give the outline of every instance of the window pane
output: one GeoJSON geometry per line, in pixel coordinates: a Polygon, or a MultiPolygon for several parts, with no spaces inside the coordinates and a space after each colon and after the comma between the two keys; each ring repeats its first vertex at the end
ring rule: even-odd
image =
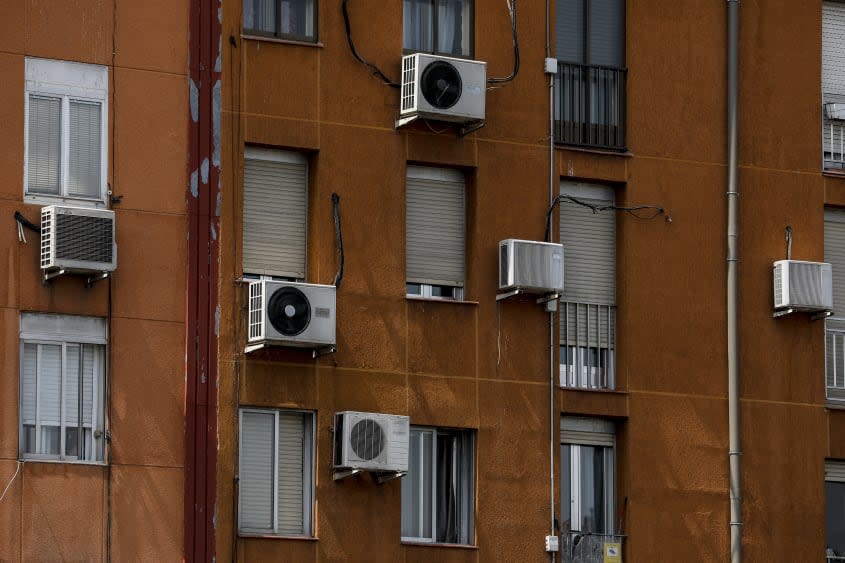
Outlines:
{"type": "Polygon", "coordinates": [[[836,555],[845,555],[845,483],[837,482],[825,482],[825,489],[826,534],[826,548],[833,549],[836,555]]]}
{"type": "Polygon", "coordinates": [[[60,167],[61,161],[61,99],[36,96],[30,96],[28,114],[28,156],[27,173],[28,181],[27,192],[53,194],[59,194],[60,167]]]}
{"type": "Polygon", "coordinates": [[[471,56],[472,12],[472,2],[468,0],[439,0],[438,7],[438,52],[463,56],[471,56]]]}
{"type": "Polygon", "coordinates": [[[271,413],[243,412],[241,422],[240,465],[239,479],[240,495],[240,528],[271,531],[274,529],[273,515],[274,453],[274,430],[275,416],[271,413]]]}
{"type": "Polygon", "coordinates": [[[304,526],[304,507],[303,503],[304,483],[303,448],[305,437],[303,415],[299,413],[279,413],[278,450],[278,526],[277,531],[282,534],[299,535],[305,533],[304,526]]]}
{"type": "Polygon", "coordinates": [[[403,37],[403,47],[408,50],[428,52],[433,52],[433,0],[404,0],[403,37]]]}
{"type": "Polygon", "coordinates": [[[81,409],[80,400],[79,378],[80,358],[80,345],[66,345],[66,353],[65,382],[63,391],[64,409],[64,426],[78,426],[80,419],[79,414],[81,409]]]}
{"type": "Polygon", "coordinates": [[[244,12],[243,17],[244,21],[243,26],[245,30],[249,30],[270,33],[274,33],[275,29],[276,13],[274,0],[244,0],[243,7],[244,12]]]}
{"type": "Polygon", "coordinates": [[[301,37],[314,37],[314,5],[313,0],[282,0],[280,4],[280,34],[301,37]]]}
{"type": "Polygon", "coordinates": [[[69,196],[100,197],[101,169],[101,104],[70,100],[69,131],[69,175],[67,188],[69,196]]]}
{"type": "Polygon", "coordinates": [[[60,455],[60,435],[59,431],[61,403],[62,347],[58,345],[40,345],[40,364],[38,368],[38,395],[39,409],[38,416],[41,429],[40,439],[41,443],[38,453],[56,455],[60,455]]]}
{"type": "Polygon", "coordinates": [[[564,443],[561,447],[561,468],[560,472],[561,478],[561,501],[562,531],[568,531],[572,529],[572,520],[571,516],[572,512],[571,477],[571,446],[564,443]]]}
{"type": "Polygon", "coordinates": [[[438,434],[437,441],[436,486],[437,512],[437,541],[443,543],[457,543],[459,539],[458,520],[458,501],[456,455],[455,437],[447,434],[438,434]]]}
{"type": "Polygon", "coordinates": [[[408,473],[401,479],[402,485],[402,509],[401,536],[406,537],[421,537],[421,493],[423,476],[422,459],[422,440],[420,431],[412,429],[410,433],[409,444],[408,473]]]}

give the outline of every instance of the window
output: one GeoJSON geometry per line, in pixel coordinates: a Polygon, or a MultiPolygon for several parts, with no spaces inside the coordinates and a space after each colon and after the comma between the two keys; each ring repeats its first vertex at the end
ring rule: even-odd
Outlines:
{"type": "Polygon", "coordinates": [[[845,4],[838,2],[823,2],[822,55],[822,101],[824,106],[822,135],[823,139],[823,165],[825,169],[845,169],[845,122],[841,121],[845,118],[845,42],[843,42],[841,30],[845,27],[845,4]]]}
{"type": "Polygon", "coordinates": [[[104,66],[34,58],[27,58],[25,65],[26,85],[25,108],[25,153],[24,184],[27,201],[48,202],[71,200],[75,203],[88,202],[92,205],[104,205],[107,181],[107,121],[108,69],[104,66]]]}
{"type": "Polygon", "coordinates": [[[243,22],[244,32],[249,34],[262,35],[286,39],[315,42],[317,38],[317,0],[244,0],[243,7],[243,22]]]}
{"type": "Polygon", "coordinates": [[[471,544],[473,540],[474,473],[474,437],[472,431],[411,427],[409,448],[409,471],[402,479],[402,539],[407,541],[464,544],[471,544]]]}
{"type": "Polygon", "coordinates": [[[291,280],[304,280],[306,276],[306,241],[308,168],[306,158],[297,153],[246,146],[244,158],[243,207],[243,272],[248,274],[279,277],[291,280]]]}
{"type": "Polygon", "coordinates": [[[472,58],[473,28],[473,0],[404,0],[403,46],[406,51],[432,53],[472,58]]]}
{"type": "Polygon", "coordinates": [[[614,528],[615,508],[615,430],[612,422],[603,420],[578,417],[563,417],[561,423],[561,467],[562,561],[601,561],[601,552],[611,546],[621,551],[621,538],[614,528]]]}
{"type": "Polygon", "coordinates": [[[239,531],[243,533],[301,536],[312,536],[312,518],[314,470],[313,413],[284,410],[241,408],[240,414],[239,501],[239,531]]]}
{"type": "Polygon", "coordinates": [[[407,295],[462,300],[465,274],[464,258],[465,238],[465,182],[463,173],[457,170],[414,166],[408,166],[406,190],[406,259],[407,295]]]}
{"type": "Polygon", "coordinates": [[[828,561],[840,561],[845,560],[845,462],[828,460],[825,464],[825,515],[826,525],[825,530],[826,546],[828,561]]]}
{"type": "Polygon", "coordinates": [[[825,345],[826,359],[825,363],[826,379],[826,395],[828,400],[837,401],[845,401],[845,210],[825,209],[825,218],[824,241],[825,245],[824,260],[832,265],[834,315],[825,319],[825,330],[826,340],[825,345]]]}
{"type": "Polygon", "coordinates": [[[625,150],[625,136],[626,73],[625,64],[625,0],[556,0],[555,46],[559,63],[556,88],[557,94],[555,109],[556,141],[561,143],[617,150],[625,150]]]}
{"type": "Polygon", "coordinates": [[[105,319],[50,314],[22,313],[20,321],[21,360],[20,407],[20,451],[23,458],[31,459],[96,462],[104,460],[104,411],[106,323],[105,319]]]}
{"type": "MultiPolygon", "coordinates": [[[[562,386],[611,389],[615,387],[615,341],[616,217],[612,210],[596,213],[590,208],[562,197],[560,204],[560,241],[565,247],[566,282],[560,306],[560,382],[562,386]]],[[[571,182],[560,182],[560,193],[592,205],[607,205],[615,203],[614,188],[571,182]]]]}

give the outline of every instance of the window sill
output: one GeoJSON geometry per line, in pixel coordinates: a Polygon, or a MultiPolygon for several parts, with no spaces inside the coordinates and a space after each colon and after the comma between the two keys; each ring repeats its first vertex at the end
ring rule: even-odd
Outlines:
{"type": "Polygon", "coordinates": [[[839,401],[828,399],[826,399],[824,405],[825,408],[829,410],[845,411],[845,401],[839,401]]]}
{"type": "Polygon", "coordinates": [[[274,37],[241,33],[241,39],[273,43],[294,45],[310,47],[323,48],[324,46],[320,41],[313,42],[302,40],[287,39],[274,37]]]}
{"type": "Polygon", "coordinates": [[[17,459],[24,464],[37,463],[56,464],[69,465],[81,465],[105,467],[109,465],[108,462],[103,461],[67,460],[22,456],[17,459]]]}
{"type": "Polygon", "coordinates": [[[238,532],[238,537],[246,539],[260,539],[283,540],[317,541],[320,539],[314,536],[306,536],[284,535],[266,534],[254,533],[238,532]]]}
{"type": "Polygon", "coordinates": [[[104,200],[96,199],[83,199],[49,195],[35,194],[25,194],[23,203],[39,205],[61,205],[81,207],[85,208],[108,209],[104,200]]]}
{"type": "Polygon", "coordinates": [[[568,145],[562,144],[555,142],[555,148],[559,150],[563,150],[608,156],[614,156],[626,158],[631,158],[635,156],[630,150],[618,151],[607,149],[602,149],[587,147],[583,147],[575,145],[568,145]]]}
{"type": "Polygon", "coordinates": [[[845,178],[845,169],[832,168],[830,169],[823,169],[822,174],[826,176],[837,178],[845,178]]]}
{"type": "MultiPolygon", "coordinates": [[[[477,306],[480,302],[468,300],[459,300],[442,298],[432,297],[422,297],[414,295],[406,295],[406,300],[427,303],[449,303],[453,304],[477,306]]],[[[443,544],[447,546],[452,544],[443,544]]]]}
{"type": "Polygon", "coordinates": [[[409,540],[401,539],[401,545],[410,546],[446,548],[452,548],[472,550],[477,550],[480,548],[476,545],[463,544],[441,543],[409,540]]]}

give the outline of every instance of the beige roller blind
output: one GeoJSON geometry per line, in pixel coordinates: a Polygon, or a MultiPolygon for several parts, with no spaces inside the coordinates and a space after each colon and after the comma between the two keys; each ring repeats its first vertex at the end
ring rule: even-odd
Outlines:
{"type": "Polygon", "coordinates": [[[562,443],[610,447],[614,447],[615,429],[614,424],[610,421],[599,419],[580,417],[562,417],[561,422],[561,431],[560,438],[562,443]]]}
{"type": "Polygon", "coordinates": [[[305,431],[303,413],[287,413],[281,412],[278,417],[279,421],[278,436],[278,534],[301,535],[304,533],[304,504],[305,500],[304,449],[305,431]]]}
{"type": "Polygon", "coordinates": [[[307,163],[304,156],[294,153],[247,147],[245,151],[243,197],[243,273],[281,276],[302,279],[306,278],[307,183],[307,163]]]}
{"type": "Polygon", "coordinates": [[[465,184],[463,174],[454,170],[409,166],[406,185],[406,273],[408,282],[453,286],[463,286],[465,278],[465,184]]]}
{"type": "Polygon", "coordinates": [[[839,461],[826,460],[825,465],[825,481],[845,482],[845,462],[839,461]]]}

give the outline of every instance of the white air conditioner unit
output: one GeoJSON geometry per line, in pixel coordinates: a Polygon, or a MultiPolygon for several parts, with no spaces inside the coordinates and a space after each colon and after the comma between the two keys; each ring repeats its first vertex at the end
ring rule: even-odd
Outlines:
{"type": "Polygon", "coordinates": [[[386,472],[407,472],[409,447],[410,429],[408,416],[348,411],[335,413],[334,428],[334,442],[333,465],[334,469],[386,472]]]}
{"type": "Polygon", "coordinates": [[[249,299],[248,315],[248,342],[246,353],[268,345],[277,345],[294,347],[319,348],[334,346],[336,334],[336,286],[280,281],[261,280],[250,282],[248,290],[249,299]]]}
{"type": "Polygon", "coordinates": [[[833,306],[832,287],[832,269],[829,263],[810,262],[793,260],[779,260],[774,263],[774,307],[776,311],[788,310],[810,312],[824,312],[831,311],[833,306]]]}
{"type": "Polygon", "coordinates": [[[115,270],[117,265],[117,252],[115,238],[115,216],[112,210],[75,207],[58,205],[52,205],[41,208],[41,248],[40,267],[47,278],[65,273],[104,274],[115,270]]]}
{"type": "Polygon", "coordinates": [[[485,120],[486,78],[486,62],[415,53],[402,58],[402,76],[399,127],[418,118],[467,124],[485,120]]]}
{"type": "Polygon", "coordinates": [[[542,294],[562,292],[564,287],[564,250],[561,244],[513,239],[507,239],[499,242],[499,292],[519,290],[529,293],[537,293],[542,294]]]}

